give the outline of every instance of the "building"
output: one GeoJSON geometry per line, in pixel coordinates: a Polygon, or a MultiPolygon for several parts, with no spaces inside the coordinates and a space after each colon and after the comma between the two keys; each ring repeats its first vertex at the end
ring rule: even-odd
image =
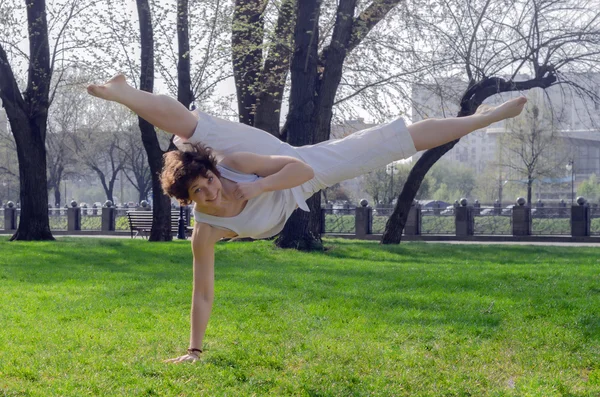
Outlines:
{"type": "MultiPolygon", "coordinates": [[[[575,185],[593,174],[600,175],[600,106],[598,101],[593,101],[576,93],[571,85],[562,84],[553,86],[543,91],[539,90],[538,95],[542,95],[556,119],[555,127],[562,141],[564,163],[573,160],[575,185]]],[[[439,80],[436,84],[422,84],[413,86],[412,95],[412,122],[433,117],[455,117],[459,109],[459,101],[466,87],[466,82],[455,79],[439,80]]],[[[491,164],[503,163],[499,159],[499,138],[507,132],[505,122],[498,122],[485,129],[476,131],[460,140],[458,144],[443,157],[449,161],[465,165],[479,174],[491,164]]],[[[600,72],[565,76],[565,77],[580,84],[600,96],[600,72]]],[[[485,103],[493,105],[523,94],[519,92],[498,94],[485,103]]],[[[517,178],[507,170],[499,178],[505,179],[517,178]]],[[[528,80],[529,76],[520,74],[515,80],[528,80]]],[[[566,169],[555,172],[570,177],[570,173],[566,169]]],[[[422,155],[419,153],[412,157],[414,162],[422,155]]]]}

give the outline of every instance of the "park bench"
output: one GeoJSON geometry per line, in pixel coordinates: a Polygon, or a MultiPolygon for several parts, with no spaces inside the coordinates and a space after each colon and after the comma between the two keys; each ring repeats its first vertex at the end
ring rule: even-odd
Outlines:
{"type": "MultiPolygon", "coordinates": [[[[128,211],[127,214],[132,239],[139,235],[147,239],[151,231],[153,216],[152,211],[128,211]]],[[[179,210],[171,210],[171,229],[172,233],[177,234],[179,225],[179,218],[180,214],[179,210]]],[[[183,215],[186,228],[186,236],[190,235],[194,227],[186,226],[190,223],[186,220],[187,213],[185,210],[183,215]]]]}

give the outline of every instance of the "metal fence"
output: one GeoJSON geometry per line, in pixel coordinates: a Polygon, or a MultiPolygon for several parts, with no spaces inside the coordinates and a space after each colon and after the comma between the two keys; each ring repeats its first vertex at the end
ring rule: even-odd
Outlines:
{"type": "Polygon", "coordinates": [[[437,213],[433,211],[426,210],[422,210],[421,215],[422,213],[421,234],[434,234],[438,235],[451,234],[455,234],[455,216],[452,210],[441,211],[444,213],[437,213]]]}
{"type": "Polygon", "coordinates": [[[372,215],[372,234],[381,234],[384,232],[386,224],[394,209],[394,207],[387,207],[379,206],[374,209],[372,215]]]}
{"type": "Polygon", "coordinates": [[[474,212],[474,235],[512,235],[512,209],[507,209],[502,212],[493,211],[493,209],[486,209],[480,210],[474,212]]]}
{"type": "Polygon", "coordinates": [[[117,208],[115,212],[115,230],[118,231],[125,231],[130,230],[129,224],[127,216],[127,212],[133,210],[129,208],[117,208]]]}
{"type": "Polygon", "coordinates": [[[68,227],[67,212],[67,208],[48,208],[49,216],[50,230],[63,231],[67,231],[68,227]]]}
{"type": "Polygon", "coordinates": [[[355,233],[355,208],[349,208],[335,209],[333,208],[322,208],[324,221],[322,227],[323,233],[338,233],[342,234],[347,233],[351,234],[355,233]]]}
{"type": "MultiPolygon", "coordinates": [[[[503,207],[498,203],[492,207],[470,206],[466,201],[457,206],[449,206],[445,208],[423,208],[417,205],[411,208],[404,233],[408,235],[454,235],[462,237],[467,236],[558,236],[580,237],[600,235],[600,208],[596,205],[582,202],[572,207],[565,204],[547,207],[540,201],[531,209],[524,205],[524,201],[520,200],[518,205],[511,205],[503,207]],[[584,219],[591,220],[587,233],[584,219]],[[572,226],[571,217],[572,213],[576,218],[572,226]]],[[[323,233],[343,233],[363,237],[367,234],[382,234],[394,208],[378,206],[371,208],[367,206],[353,209],[335,210],[329,208],[323,209],[324,221],[323,233]]]]}
{"type": "Polygon", "coordinates": [[[600,234],[600,207],[596,206],[591,208],[590,209],[591,224],[590,227],[590,234],[595,236],[599,236],[600,234]]]}
{"type": "Polygon", "coordinates": [[[540,207],[531,209],[532,221],[532,235],[571,235],[570,208],[560,207],[540,207]]]}
{"type": "MultiPolygon", "coordinates": [[[[359,231],[357,233],[356,215],[358,210],[355,206],[346,205],[342,208],[334,208],[328,207],[322,209],[322,232],[330,234],[358,234],[370,229],[370,234],[383,234],[388,220],[395,208],[388,206],[378,206],[372,209],[370,216],[360,218],[359,231]]],[[[534,236],[570,236],[572,232],[571,217],[571,207],[551,207],[537,206],[531,209],[531,229],[530,234],[534,236]]],[[[472,235],[484,236],[489,235],[509,236],[513,234],[513,213],[512,205],[504,208],[492,208],[472,207],[472,235]]],[[[424,208],[420,209],[420,235],[457,235],[457,209],[449,207],[445,209],[432,209],[424,208]]],[[[102,231],[102,208],[80,208],[80,221],[81,231],[102,231]]],[[[67,208],[48,208],[51,231],[68,231],[69,225],[67,208]]],[[[590,225],[589,236],[600,236],[600,207],[592,204],[589,208],[590,225]]],[[[115,231],[126,231],[130,229],[126,212],[137,209],[131,208],[115,208],[115,231]]],[[[0,230],[5,230],[5,209],[0,207],[0,230]]],[[[16,214],[18,226],[21,210],[17,208],[16,214]]]]}
{"type": "MultiPolygon", "coordinates": [[[[102,208],[90,208],[80,207],[80,223],[81,231],[102,231],[102,208]]],[[[48,208],[49,222],[51,231],[68,231],[68,221],[67,208],[48,208]]],[[[136,210],[132,208],[117,208],[115,211],[115,231],[125,231],[129,230],[129,224],[126,212],[136,210]]],[[[5,209],[0,206],[0,230],[5,230],[5,209]]],[[[17,208],[16,213],[16,224],[19,225],[21,209],[17,208]]]]}

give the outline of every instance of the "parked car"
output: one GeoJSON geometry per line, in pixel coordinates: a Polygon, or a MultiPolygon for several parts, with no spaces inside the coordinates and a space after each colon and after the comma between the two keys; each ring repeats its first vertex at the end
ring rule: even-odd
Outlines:
{"type": "Polygon", "coordinates": [[[484,216],[490,216],[494,214],[494,208],[482,208],[479,214],[479,215],[484,216]]]}
{"type": "Polygon", "coordinates": [[[455,207],[452,205],[450,205],[446,207],[445,210],[441,211],[440,215],[453,215],[454,213],[455,207]]]}

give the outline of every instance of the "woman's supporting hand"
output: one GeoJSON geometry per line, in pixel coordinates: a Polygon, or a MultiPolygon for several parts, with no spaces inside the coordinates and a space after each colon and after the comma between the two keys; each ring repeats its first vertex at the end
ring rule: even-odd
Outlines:
{"type": "Polygon", "coordinates": [[[249,200],[258,196],[264,192],[264,190],[259,179],[258,181],[247,183],[237,183],[233,195],[237,199],[249,200]]]}
{"type": "Polygon", "coordinates": [[[198,360],[199,360],[199,356],[193,353],[189,354],[186,354],[186,355],[170,359],[165,360],[162,362],[169,363],[175,363],[190,362],[194,362],[198,360]]]}

